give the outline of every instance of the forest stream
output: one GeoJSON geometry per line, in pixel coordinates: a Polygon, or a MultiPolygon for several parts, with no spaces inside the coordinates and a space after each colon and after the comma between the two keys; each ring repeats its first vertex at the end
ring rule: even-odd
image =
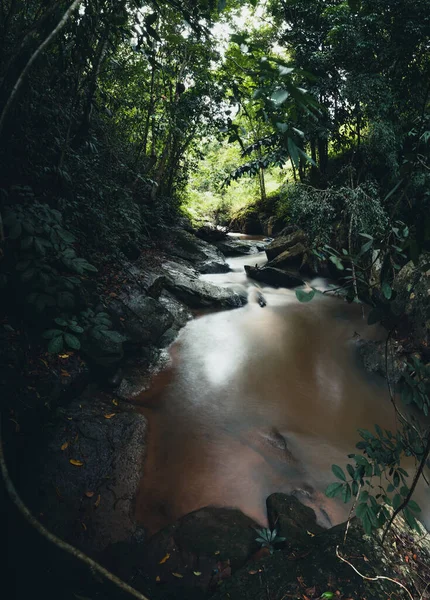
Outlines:
{"type": "MultiPolygon", "coordinates": [[[[293,290],[259,287],[245,275],[244,264],[261,265],[266,259],[264,252],[228,259],[231,272],[201,276],[206,280],[221,286],[247,289],[249,303],[242,308],[199,315],[184,328],[170,350],[171,364],[155,377],[149,390],[139,397],[140,409],[149,420],[149,438],[143,476],[136,501],[137,520],[152,533],[195,509],[209,505],[236,507],[267,527],[265,499],[273,492],[292,493],[316,511],[318,523],[327,528],[347,519],[351,506],[325,497],[324,490],[335,479],[331,470],[332,463],[344,466],[359,440],[358,428],[374,429],[374,423],[395,432],[396,423],[385,380],[365,372],[358,359],[357,344],[359,339],[384,339],[384,331],[377,326],[367,326],[360,306],[321,294],[308,303],[299,303],[293,290]],[[261,293],[267,306],[260,306],[261,293]]],[[[422,488],[416,492],[426,526],[430,526],[430,503],[421,496],[427,492],[422,488]]],[[[319,278],[311,283],[325,290],[328,283],[319,278]]]]}

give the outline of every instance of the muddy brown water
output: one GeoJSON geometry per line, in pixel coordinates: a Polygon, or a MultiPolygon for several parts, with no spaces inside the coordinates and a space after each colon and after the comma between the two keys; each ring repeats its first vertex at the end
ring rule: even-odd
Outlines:
{"type": "MultiPolygon", "coordinates": [[[[267,525],[265,502],[268,495],[275,492],[293,493],[316,511],[318,522],[326,527],[342,522],[348,517],[350,507],[337,500],[328,500],[324,494],[325,487],[335,479],[331,471],[331,464],[345,465],[359,438],[357,428],[373,429],[375,423],[395,431],[396,423],[385,382],[364,372],[357,357],[356,342],[358,338],[383,339],[385,333],[376,326],[368,327],[358,305],[350,305],[336,298],[321,295],[309,303],[301,304],[296,299],[294,291],[260,287],[245,278],[243,265],[263,264],[265,253],[230,259],[231,273],[202,276],[219,285],[246,287],[250,303],[243,308],[204,315],[190,322],[171,348],[171,365],[154,378],[151,389],[140,396],[141,410],[149,420],[149,436],[143,476],[137,496],[136,509],[138,521],[153,533],[185,514],[207,505],[237,507],[263,525],[267,525]],[[259,289],[264,295],[268,305],[262,309],[256,301],[259,289]]],[[[417,495],[426,525],[430,527],[430,494],[423,486],[417,495]]],[[[325,282],[320,280],[313,283],[324,287],[325,282]]]]}

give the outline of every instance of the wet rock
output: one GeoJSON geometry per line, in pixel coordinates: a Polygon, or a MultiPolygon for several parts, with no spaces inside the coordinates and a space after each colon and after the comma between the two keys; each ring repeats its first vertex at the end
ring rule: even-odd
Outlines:
{"type": "Polygon", "coordinates": [[[173,315],[174,319],[172,326],[172,328],[179,330],[181,328],[186,325],[187,322],[192,319],[192,315],[188,307],[184,303],[179,301],[176,297],[167,290],[163,290],[163,291],[159,299],[160,303],[173,315]]]}
{"type": "Polygon", "coordinates": [[[34,465],[33,495],[38,506],[33,506],[37,514],[42,513],[44,525],[63,539],[92,554],[101,550],[111,543],[129,538],[136,529],[133,501],[141,476],[147,431],[147,421],[142,415],[132,412],[123,412],[109,400],[91,397],[90,392],[62,410],[58,410],[54,422],[54,431],[51,442],[40,460],[40,470],[34,465]],[[71,461],[79,461],[73,465],[71,461]]]}
{"type": "Polygon", "coordinates": [[[122,324],[124,333],[129,341],[141,345],[152,344],[156,345],[166,330],[170,328],[173,323],[174,319],[173,315],[158,301],[151,297],[147,297],[140,295],[133,295],[130,297],[126,297],[115,299],[110,303],[109,308],[110,314],[114,317],[118,324],[122,324]]]}
{"type": "Polygon", "coordinates": [[[91,363],[93,363],[99,367],[111,369],[121,361],[124,355],[123,345],[121,341],[116,341],[104,336],[87,334],[82,337],[81,344],[81,350],[91,363]]]}
{"type": "Polygon", "coordinates": [[[223,240],[227,237],[228,230],[225,228],[220,228],[213,226],[207,224],[200,227],[195,231],[195,235],[199,238],[209,243],[214,243],[223,240]]]}
{"type": "Polygon", "coordinates": [[[254,254],[264,249],[265,245],[264,242],[261,242],[253,240],[244,240],[232,238],[229,238],[216,244],[217,248],[226,256],[237,256],[245,254],[254,254]]]}
{"type": "Polygon", "coordinates": [[[286,235],[281,236],[277,238],[268,245],[266,246],[265,250],[268,260],[270,261],[274,259],[279,255],[292,248],[298,244],[302,244],[304,247],[307,243],[307,236],[303,231],[299,230],[298,231],[294,231],[286,235]]]}
{"type": "Polygon", "coordinates": [[[180,229],[175,229],[170,233],[168,241],[165,246],[167,253],[175,257],[191,262],[197,270],[203,273],[226,272],[230,269],[225,262],[225,258],[216,247],[190,233],[180,229]]]}
{"type": "Polygon", "coordinates": [[[267,267],[259,268],[245,265],[244,269],[245,269],[247,276],[255,280],[266,284],[275,287],[293,288],[299,286],[304,285],[304,281],[299,277],[291,273],[286,272],[280,269],[272,267],[267,267]]]}
{"type": "Polygon", "coordinates": [[[307,264],[307,248],[300,242],[299,242],[280,253],[274,258],[267,263],[267,267],[272,267],[284,269],[294,269],[301,270],[307,264]]]}
{"type": "MultiPolygon", "coordinates": [[[[219,583],[227,579],[239,568],[258,550],[259,546],[255,541],[257,524],[238,510],[225,508],[205,507],[185,516],[152,537],[147,545],[134,544],[135,553],[127,555],[128,566],[135,572],[138,570],[140,576],[135,580],[135,584],[152,598],[172,599],[182,597],[188,600],[203,598],[218,588],[219,583]]],[[[115,570],[118,566],[112,565],[115,570]]]]}
{"type": "Polygon", "coordinates": [[[325,530],[317,524],[315,512],[311,508],[304,505],[294,496],[281,493],[276,493],[269,496],[266,501],[270,528],[277,530],[279,535],[286,538],[286,543],[289,547],[294,548],[301,546],[305,546],[309,544],[310,534],[316,534],[321,533],[325,530]]]}
{"type": "Polygon", "coordinates": [[[221,288],[207,282],[202,281],[198,279],[198,273],[189,267],[183,264],[171,261],[166,261],[163,265],[168,280],[167,289],[177,298],[193,308],[216,306],[230,308],[243,306],[247,301],[245,294],[242,295],[237,292],[227,288],[221,288]]]}

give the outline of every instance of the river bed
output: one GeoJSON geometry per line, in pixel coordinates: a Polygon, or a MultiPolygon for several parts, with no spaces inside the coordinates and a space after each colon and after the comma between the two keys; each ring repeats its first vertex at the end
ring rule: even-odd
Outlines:
{"type": "MultiPolygon", "coordinates": [[[[202,315],[188,323],[170,350],[171,364],[154,378],[151,389],[140,396],[140,409],[149,420],[149,437],[143,477],[136,501],[137,520],[152,533],[183,515],[206,505],[237,507],[263,525],[267,525],[265,499],[273,492],[292,493],[315,510],[319,524],[329,527],[347,519],[350,508],[338,500],[328,500],[324,494],[325,487],[335,479],[331,471],[331,464],[345,465],[359,438],[357,428],[373,429],[375,423],[394,431],[396,423],[384,380],[365,373],[357,357],[356,345],[359,338],[384,340],[384,331],[377,326],[367,327],[360,306],[321,294],[309,303],[299,303],[293,290],[277,289],[257,285],[245,277],[244,264],[261,265],[266,261],[265,252],[229,259],[231,272],[201,276],[206,280],[221,286],[246,289],[250,303],[242,308],[202,315]],[[264,307],[258,303],[261,293],[268,304],[264,307]]],[[[427,490],[420,490],[417,498],[423,509],[425,523],[430,526],[430,502],[427,490]]],[[[323,289],[327,283],[319,279],[313,283],[323,289]]]]}

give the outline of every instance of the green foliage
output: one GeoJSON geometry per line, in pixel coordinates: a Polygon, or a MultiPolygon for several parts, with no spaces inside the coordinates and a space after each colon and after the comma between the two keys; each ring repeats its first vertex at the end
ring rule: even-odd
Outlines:
{"type": "Polygon", "coordinates": [[[263,528],[259,529],[255,528],[256,533],[257,532],[258,536],[256,539],[257,542],[261,543],[261,546],[269,549],[271,554],[273,553],[274,549],[274,545],[286,541],[286,538],[278,535],[277,529],[271,530],[267,528],[263,528]]]}

